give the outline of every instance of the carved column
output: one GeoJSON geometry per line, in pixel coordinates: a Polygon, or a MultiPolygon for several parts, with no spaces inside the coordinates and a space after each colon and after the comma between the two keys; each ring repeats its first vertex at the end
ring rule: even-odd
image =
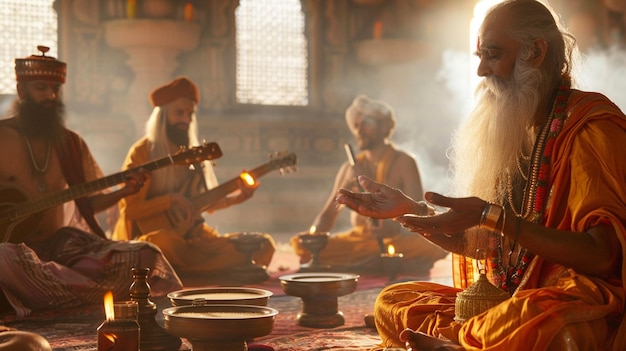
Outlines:
{"type": "Polygon", "coordinates": [[[172,79],[172,75],[178,66],[178,56],[181,52],[191,50],[197,46],[200,32],[198,24],[176,20],[161,19],[116,19],[104,23],[106,44],[114,48],[123,49],[129,56],[127,63],[136,75],[130,87],[125,104],[134,121],[136,137],[140,137],[143,131],[145,122],[151,110],[148,98],[149,92],[172,79]]]}
{"type": "Polygon", "coordinates": [[[347,24],[348,22],[348,5],[347,1],[337,0],[330,0],[325,2],[324,19],[326,21],[325,46],[322,53],[323,57],[324,76],[326,83],[324,86],[323,97],[325,107],[327,111],[342,113],[351,100],[353,94],[348,87],[347,57],[349,52],[347,24]]]}
{"type": "Polygon", "coordinates": [[[239,4],[239,0],[209,0],[205,4],[207,18],[205,28],[196,60],[196,66],[201,68],[201,74],[199,84],[202,92],[201,107],[212,111],[222,111],[232,108],[235,103],[236,52],[235,41],[235,10],[239,4]]]}

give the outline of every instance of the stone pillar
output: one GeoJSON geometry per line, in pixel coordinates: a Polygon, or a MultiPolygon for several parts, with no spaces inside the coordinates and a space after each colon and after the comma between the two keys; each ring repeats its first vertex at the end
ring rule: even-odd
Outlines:
{"type": "Polygon", "coordinates": [[[163,19],[118,19],[105,22],[105,38],[108,45],[114,48],[123,49],[129,56],[127,63],[136,75],[129,89],[126,101],[121,102],[127,106],[127,110],[132,117],[135,127],[135,136],[142,136],[145,123],[151,111],[148,98],[148,94],[155,88],[173,79],[172,75],[178,66],[178,56],[181,52],[193,49],[197,46],[200,32],[199,25],[183,21],[163,19]]]}

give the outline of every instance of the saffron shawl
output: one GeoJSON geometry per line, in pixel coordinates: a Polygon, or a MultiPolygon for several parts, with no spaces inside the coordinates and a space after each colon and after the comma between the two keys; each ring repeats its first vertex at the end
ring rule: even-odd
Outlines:
{"type": "MultiPolygon", "coordinates": [[[[626,260],[623,254],[621,276],[602,279],[583,275],[561,266],[547,263],[540,257],[534,257],[517,292],[511,300],[498,307],[472,319],[461,328],[459,334],[461,344],[469,349],[516,349],[515,342],[525,338],[533,350],[542,350],[548,347],[556,335],[566,327],[571,328],[571,332],[578,335],[588,335],[590,341],[601,335],[609,339],[616,338],[612,343],[613,350],[623,350],[626,346],[624,313],[626,260]],[[607,325],[619,324],[619,331],[606,329],[607,325]],[[536,317],[519,319],[514,314],[523,315],[527,313],[536,317]],[[484,327],[491,331],[488,336],[480,332],[484,327]],[[605,318],[611,319],[605,325],[605,318]]],[[[626,155],[620,151],[626,142],[626,119],[621,111],[602,94],[573,91],[568,104],[569,116],[560,134],[555,141],[550,182],[551,193],[545,215],[544,225],[562,230],[581,232],[601,223],[610,223],[619,237],[622,247],[622,253],[626,252],[626,155]]],[[[578,345],[581,349],[594,350],[599,345],[591,343],[587,345],[578,345]]]]}
{"type": "MultiPolygon", "coordinates": [[[[622,350],[626,348],[626,322],[624,318],[626,255],[622,255],[621,275],[604,279],[583,275],[571,269],[545,262],[539,257],[535,257],[529,266],[518,289],[512,298],[462,324],[454,321],[454,300],[460,289],[471,284],[478,276],[472,266],[473,261],[460,256],[454,258],[455,288],[428,282],[413,282],[396,284],[385,288],[378,297],[375,308],[377,328],[385,346],[403,346],[398,337],[400,331],[407,327],[438,337],[443,337],[457,341],[467,350],[544,350],[550,347],[565,348],[552,343],[561,340],[576,340],[579,350],[622,350]]],[[[600,94],[572,90],[567,106],[568,118],[555,142],[549,186],[551,192],[543,223],[549,227],[579,232],[601,223],[610,223],[614,227],[622,246],[622,253],[626,253],[626,154],[621,151],[626,143],[626,119],[621,111],[605,97],[600,94]]]]}

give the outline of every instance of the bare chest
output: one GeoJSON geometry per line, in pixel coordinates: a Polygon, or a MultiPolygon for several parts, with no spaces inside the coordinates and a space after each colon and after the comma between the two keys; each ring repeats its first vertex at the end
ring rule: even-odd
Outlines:
{"type": "Polygon", "coordinates": [[[15,133],[10,133],[0,131],[0,187],[15,187],[24,191],[29,198],[35,199],[47,194],[63,189],[66,185],[60,166],[58,158],[53,146],[48,143],[26,143],[24,138],[15,133]]]}

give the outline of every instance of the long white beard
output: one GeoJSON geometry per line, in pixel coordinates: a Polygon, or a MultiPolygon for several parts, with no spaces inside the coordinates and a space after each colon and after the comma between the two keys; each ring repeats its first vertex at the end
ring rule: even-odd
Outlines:
{"type": "Polygon", "coordinates": [[[476,89],[477,104],[467,119],[463,121],[454,136],[451,160],[453,175],[453,191],[456,196],[476,196],[493,203],[502,203],[506,192],[506,183],[509,175],[516,171],[517,159],[521,153],[528,155],[532,149],[535,137],[532,127],[544,86],[541,72],[518,61],[511,79],[507,82],[495,77],[486,77],[476,89]]]}

